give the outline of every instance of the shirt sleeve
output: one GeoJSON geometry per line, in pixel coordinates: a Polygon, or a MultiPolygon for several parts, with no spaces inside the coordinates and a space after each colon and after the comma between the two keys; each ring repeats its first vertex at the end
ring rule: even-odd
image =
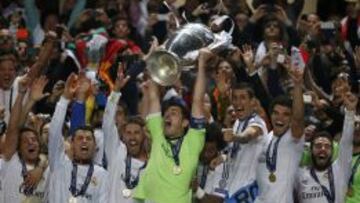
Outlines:
{"type": "Polygon", "coordinates": [[[117,104],[121,96],[121,93],[112,92],[108,98],[103,118],[103,122],[102,126],[104,134],[104,138],[105,152],[108,159],[110,165],[116,155],[118,151],[118,148],[122,146],[122,143],[120,141],[118,131],[115,122],[115,117],[117,104]]]}
{"type": "Polygon", "coordinates": [[[194,154],[194,156],[199,156],[204,146],[205,140],[205,132],[206,132],[204,128],[200,129],[198,129],[190,128],[185,138],[186,139],[190,140],[186,143],[191,146],[189,147],[194,154]]]}
{"type": "Polygon", "coordinates": [[[146,121],[146,125],[150,133],[149,134],[150,137],[152,141],[154,141],[162,137],[163,135],[163,122],[160,111],[157,113],[151,114],[147,116],[146,121]]]}
{"type": "Polygon", "coordinates": [[[345,110],[345,117],[344,121],[342,134],[340,142],[340,146],[339,155],[338,159],[334,162],[334,173],[342,173],[344,176],[346,182],[349,179],[351,171],[352,153],[353,146],[352,141],[353,143],[354,125],[354,120],[355,112],[353,111],[349,111],[345,110]]]}
{"type": "Polygon", "coordinates": [[[107,171],[106,172],[104,176],[101,181],[100,189],[99,193],[100,195],[99,202],[109,202],[110,190],[109,175],[107,171]]]}
{"type": "Polygon", "coordinates": [[[64,143],[62,134],[62,130],[68,105],[70,101],[63,97],[61,97],[56,106],[56,108],[51,121],[50,123],[49,134],[49,162],[50,170],[52,171],[56,168],[61,165],[61,156],[65,156],[64,147],[64,143]]]}

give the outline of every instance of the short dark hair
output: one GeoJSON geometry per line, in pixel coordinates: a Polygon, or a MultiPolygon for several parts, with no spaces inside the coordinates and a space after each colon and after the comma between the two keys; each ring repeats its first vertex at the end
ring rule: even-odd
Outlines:
{"type": "Polygon", "coordinates": [[[269,109],[269,114],[270,116],[273,112],[275,106],[278,105],[287,107],[291,109],[292,109],[292,100],[289,96],[283,95],[276,97],[271,103],[269,109]]]}
{"type": "Polygon", "coordinates": [[[250,84],[245,82],[240,82],[242,83],[234,83],[232,86],[232,91],[237,90],[245,90],[248,94],[250,98],[254,98],[255,97],[255,93],[253,88],[250,84]]]}
{"type": "Polygon", "coordinates": [[[88,131],[92,133],[91,134],[95,142],[95,139],[94,130],[91,126],[87,126],[87,125],[85,126],[80,126],[75,129],[72,134],[71,139],[72,140],[74,140],[74,138],[76,134],[76,132],[78,132],[80,130],[84,131],[88,131]]]}
{"type": "Polygon", "coordinates": [[[331,148],[333,148],[333,137],[329,132],[325,131],[321,131],[316,133],[315,134],[311,139],[310,144],[310,150],[312,150],[315,140],[317,140],[319,138],[324,138],[328,139],[331,143],[331,148]]]}
{"type": "Polygon", "coordinates": [[[190,115],[188,108],[185,101],[180,97],[176,96],[174,96],[169,99],[165,100],[162,104],[162,114],[164,114],[169,107],[175,106],[180,108],[184,118],[189,119],[190,115]]]}
{"type": "Polygon", "coordinates": [[[225,148],[227,144],[226,143],[223,138],[223,135],[222,130],[219,124],[212,122],[214,123],[206,124],[205,129],[206,129],[205,138],[205,142],[216,142],[217,146],[217,149],[220,151],[225,148]]]}
{"type": "Polygon", "coordinates": [[[124,127],[128,125],[129,124],[136,124],[142,127],[146,126],[145,125],[145,122],[143,118],[139,116],[131,116],[129,117],[128,117],[124,125],[124,127]]]}
{"type": "Polygon", "coordinates": [[[18,150],[20,147],[20,143],[21,143],[20,141],[23,136],[24,133],[27,132],[32,132],[36,137],[38,143],[40,144],[40,141],[39,134],[35,129],[28,127],[21,127],[19,130],[19,140],[17,148],[18,150]]]}

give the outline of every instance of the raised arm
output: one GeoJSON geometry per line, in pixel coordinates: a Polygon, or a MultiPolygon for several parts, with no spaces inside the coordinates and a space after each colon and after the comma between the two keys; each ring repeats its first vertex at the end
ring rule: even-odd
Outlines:
{"type": "Polygon", "coordinates": [[[159,88],[157,84],[153,81],[151,80],[149,81],[148,82],[148,91],[149,89],[148,98],[149,96],[148,103],[149,101],[148,106],[149,108],[148,115],[156,113],[160,113],[161,112],[160,99],[159,92],[159,88]]]}
{"type": "Polygon", "coordinates": [[[205,72],[207,63],[209,59],[213,57],[213,54],[207,49],[201,49],[199,54],[198,65],[198,70],[197,77],[195,83],[193,98],[192,109],[192,117],[197,118],[204,118],[204,109],[203,109],[205,90],[206,80],[206,76],[205,72]]]}
{"type": "Polygon", "coordinates": [[[40,51],[38,59],[36,61],[31,67],[27,75],[31,79],[29,80],[33,80],[39,76],[41,72],[42,68],[44,68],[48,62],[50,58],[50,56],[55,45],[55,42],[57,37],[55,33],[54,32],[50,32],[46,34],[45,42],[40,51]]]}
{"type": "Polygon", "coordinates": [[[86,77],[84,73],[79,74],[78,83],[79,85],[76,94],[76,100],[73,104],[71,108],[72,109],[71,113],[70,124],[70,133],[73,133],[78,127],[85,126],[86,124],[86,105],[85,105],[87,97],[88,92],[90,88],[91,84],[90,80],[86,77]]]}
{"type": "Polygon", "coordinates": [[[29,113],[32,109],[35,104],[39,101],[50,94],[46,93],[43,93],[43,91],[48,81],[45,76],[41,76],[35,80],[31,86],[30,93],[28,98],[22,110],[21,117],[19,124],[20,126],[24,125],[25,122],[29,113]]]}
{"type": "Polygon", "coordinates": [[[64,154],[64,145],[62,135],[62,130],[63,126],[68,105],[77,89],[77,76],[73,73],[67,79],[63,95],[58,102],[50,124],[49,135],[49,160],[50,170],[52,171],[61,164],[60,161],[61,158],[64,154]]]}
{"type": "Polygon", "coordinates": [[[294,85],[293,92],[292,116],[291,125],[291,129],[293,138],[297,140],[301,139],[304,133],[304,111],[303,90],[302,92],[303,84],[303,78],[304,70],[302,70],[296,67],[291,67],[291,70],[289,70],[289,73],[292,79],[294,85]]]}
{"type": "Polygon", "coordinates": [[[21,115],[22,107],[22,103],[24,98],[27,91],[28,78],[24,76],[19,83],[18,94],[10,115],[9,126],[5,136],[5,140],[4,144],[3,155],[6,161],[9,161],[16,152],[17,150],[19,131],[19,123],[21,115]]]}
{"type": "Polygon", "coordinates": [[[125,85],[130,78],[131,77],[128,77],[124,78],[124,75],[121,69],[119,67],[118,74],[118,75],[114,85],[114,89],[113,90],[108,98],[103,118],[102,128],[104,133],[105,145],[105,151],[110,164],[112,160],[114,160],[113,156],[116,156],[117,150],[116,150],[119,146],[119,136],[118,131],[116,127],[115,121],[115,117],[117,104],[121,96],[121,92],[120,91],[125,85]]]}
{"type": "Polygon", "coordinates": [[[338,166],[342,169],[338,170],[342,172],[345,174],[346,181],[349,178],[350,174],[350,170],[351,166],[353,142],[354,126],[354,120],[358,98],[354,95],[349,92],[345,95],[344,99],[345,109],[345,115],[342,133],[340,144],[339,156],[336,162],[338,162],[337,166],[338,166]]]}

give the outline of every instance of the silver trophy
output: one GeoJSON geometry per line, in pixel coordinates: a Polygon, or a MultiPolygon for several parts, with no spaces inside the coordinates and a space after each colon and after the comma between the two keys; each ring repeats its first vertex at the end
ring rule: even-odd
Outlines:
{"type": "Polygon", "coordinates": [[[151,54],[146,62],[147,62],[147,69],[152,79],[159,84],[163,86],[169,86],[175,83],[179,78],[184,68],[194,65],[199,53],[199,49],[207,47],[214,52],[218,52],[231,47],[232,38],[231,35],[233,28],[228,32],[223,31],[215,34],[205,25],[197,23],[188,23],[179,28],[165,43],[162,49],[156,51],[151,54]]]}

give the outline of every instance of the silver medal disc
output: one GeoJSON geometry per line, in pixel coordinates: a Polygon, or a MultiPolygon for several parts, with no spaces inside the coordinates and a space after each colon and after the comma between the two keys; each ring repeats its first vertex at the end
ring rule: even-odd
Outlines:
{"type": "Polygon", "coordinates": [[[177,175],[181,174],[182,170],[180,166],[175,165],[173,168],[173,172],[176,176],[177,175]]]}
{"type": "Polygon", "coordinates": [[[225,179],[221,179],[219,182],[219,186],[222,190],[223,189],[226,187],[226,180],[225,179]]]}
{"type": "Polygon", "coordinates": [[[77,203],[77,198],[72,196],[69,198],[69,203],[77,203]]]}
{"type": "Polygon", "coordinates": [[[131,190],[126,188],[127,189],[122,190],[122,193],[123,197],[127,198],[131,197],[132,193],[132,191],[131,190]]]}

